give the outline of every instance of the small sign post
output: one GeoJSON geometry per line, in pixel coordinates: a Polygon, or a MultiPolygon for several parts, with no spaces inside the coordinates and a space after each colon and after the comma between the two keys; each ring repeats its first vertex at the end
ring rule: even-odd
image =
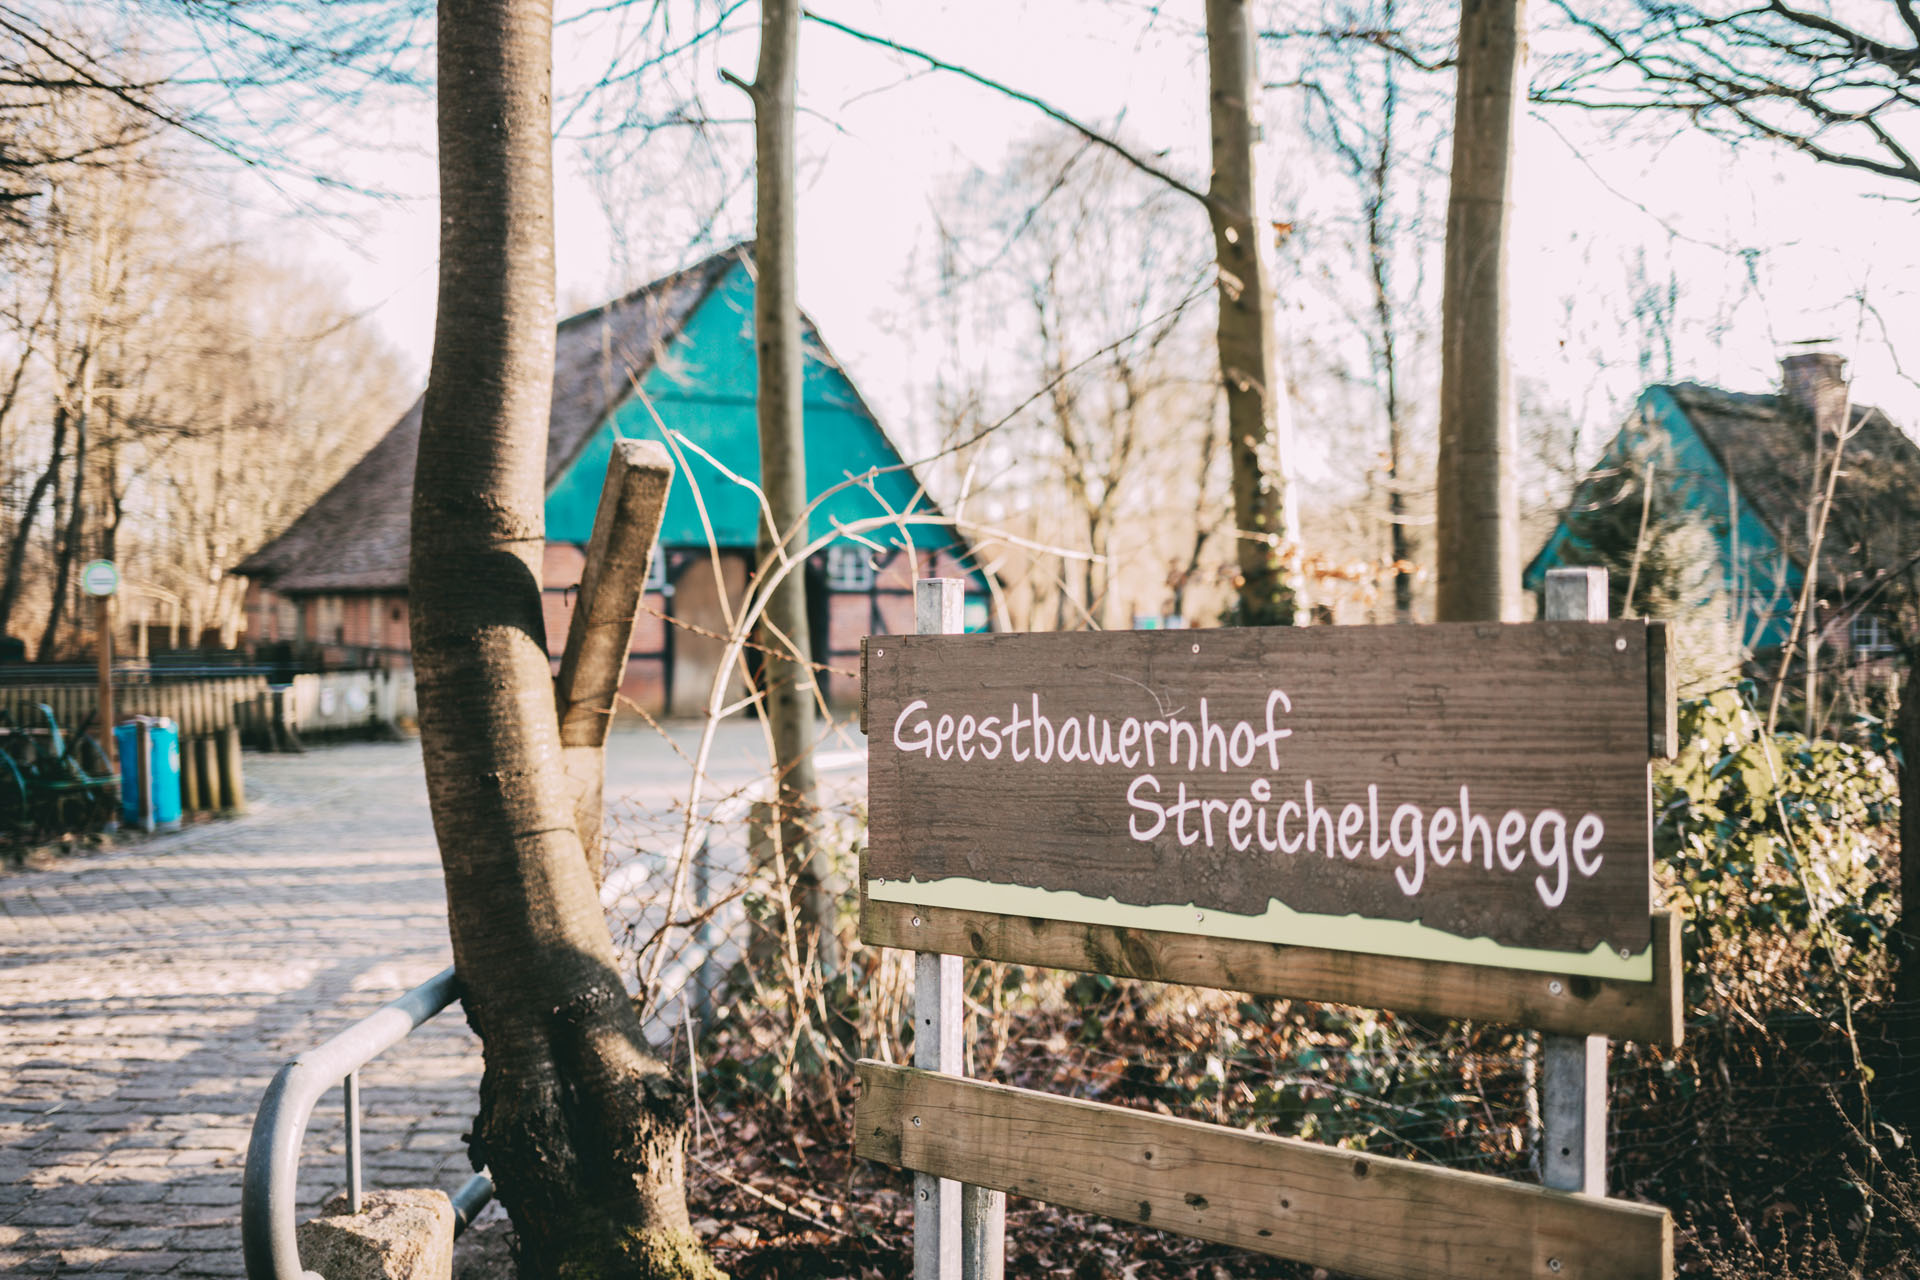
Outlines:
{"type": "Polygon", "coordinates": [[[85,565],[81,574],[82,591],[93,599],[97,640],[99,740],[110,768],[118,768],[113,729],[114,709],[112,679],[112,600],[119,586],[119,573],[112,561],[96,560],[85,565]]]}

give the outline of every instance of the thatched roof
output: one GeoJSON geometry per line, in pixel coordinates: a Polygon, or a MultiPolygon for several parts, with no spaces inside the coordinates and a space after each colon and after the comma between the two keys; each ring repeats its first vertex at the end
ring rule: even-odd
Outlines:
{"type": "MultiPolygon", "coordinates": [[[[347,474],[280,535],[234,569],[282,593],[344,592],[404,590],[407,582],[412,491],[423,403],[417,401],[347,474]]],[[[565,471],[595,430],[643,378],[727,270],[748,253],[737,245],[598,308],[569,318],[558,326],[546,472],[549,487],[565,471]]]]}
{"type": "MultiPolygon", "coordinates": [[[[1817,451],[1813,416],[1786,396],[1738,394],[1690,383],[1666,387],[1731,478],[1742,502],[1753,509],[1795,561],[1805,564],[1809,542],[1807,512],[1834,459],[1835,438],[1830,432],[1817,451]]],[[[1920,553],[1920,447],[1875,407],[1852,406],[1850,429],[1840,456],[1841,468],[1820,555],[1822,583],[1830,593],[1850,595],[1888,573],[1903,572],[1907,561],[1920,553]]]]}

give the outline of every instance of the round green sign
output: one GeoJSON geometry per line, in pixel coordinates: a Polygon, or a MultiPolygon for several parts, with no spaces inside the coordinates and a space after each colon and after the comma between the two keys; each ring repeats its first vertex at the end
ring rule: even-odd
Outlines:
{"type": "Polygon", "coordinates": [[[85,594],[96,597],[110,596],[116,593],[119,583],[119,576],[116,566],[109,560],[96,560],[85,565],[82,571],[81,584],[85,594]]]}

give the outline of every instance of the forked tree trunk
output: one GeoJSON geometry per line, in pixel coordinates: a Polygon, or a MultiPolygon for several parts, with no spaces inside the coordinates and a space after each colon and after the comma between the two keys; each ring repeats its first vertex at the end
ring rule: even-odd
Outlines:
{"type": "MultiPolygon", "coordinates": [[[[758,417],[762,482],[775,529],[761,533],[761,562],[772,568],[774,538],[786,536],[789,553],[808,541],[802,525],[807,498],[803,405],[803,358],[797,290],[797,205],[795,182],[796,69],[801,12],[798,0],[764,0],[761,9],[761,42],[756,79],[749,92],[755,108],[756,169],[755,318],[758,417]]],[[[804,567],[797,566],[773,589],[757,640],[764,656],[765,708],[773,743],[781,846],[802,930],[801,953],[813,950],[824,974],[838,969],[834,899],[815,837],[818,829],[814,702],[816,697],[804,567]]]]}
{"type": "Polygon", "coordinates": [[[54,485],[65,457],[65,445],[68,417],[64,406],[56,406],[53,413],[53,429],[50,458],[46,466],[35,479],[10,541],[4,571],[0,576],[0,636],[6,636],[25,580],[25,559],[39,513],[54,485]]]}
{"type": "Polygon", "coordinates": [[[1297,601],[1287,580],[1285,557],[1295,545],[1283,455],[1285,398],[1277,377],[1272,289],[1260,246],[1254,165],[1255,29],[1248,0],[1206,0],[1212,160],[1209,213],[1215,240],[1218,284],[1218,350],[1226,396],[1239,584],[1235,621],[1242,625],[1287,625],[1293,622],[1297,601]]]}
{"type": "Polygon", "coordinates": [[[468,1017],[483,1040],[485,1063],[471,1155],[489,1167],[519,1235],[522,1276],[715,1276],[690,1231],[683,1188],[686,1105],[681,1086],[649,1052],[622,981],[559,771],[561,752],[540,604],[544,467],[555,339],[550,118],[551,13],[546,0],[443,0],[439,7],[439,122],[442,228],[438,319],[413,492],[410,597],[423,748],[432,812],[445,870],[451,934],[468,1017]]]}
{"type": "Polygon", "coordinates": [[[1440,438],[1437,485],[1437,620],[1444,621],[1516,620],[1520,606],[1517,499],[1513,474],[1514,428],[1508,349],[1508,231],[1511,209],[1513,133],[1523,87],[1525,0],[1463,0],[1444,272],[1440,438]]]}
{"type": "Polygon", "coordinates": [[[88,397],[83,393],[79,410],[72,417],[75,444],[72,492],[63,529],[57,520],[59,489],[55,489],[56,526],[53,532],[54,573],[49,612],[38,647],[37,660],[42,663],[52,662],[58,651],[58,636],[65,617],[74,564],[84,530],[90,407],[88,397]]]}

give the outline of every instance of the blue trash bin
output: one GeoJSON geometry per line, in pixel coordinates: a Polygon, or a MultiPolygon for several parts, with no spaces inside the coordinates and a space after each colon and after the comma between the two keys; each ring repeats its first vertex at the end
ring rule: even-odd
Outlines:
{"type": "Polygon", "coordinates": [[[128,826],[164,830],[176,829],[181,823],[182,807],[180,743],[177,726],[168,718],[136,717],[115,726],[116,749],[121,765],[121,818],[128,826]],[[150,787],[150,810],[140,791],[143,771],[150,787]],[[147,769],[140,769],[140,739],[146,737],[147,769]]]}

